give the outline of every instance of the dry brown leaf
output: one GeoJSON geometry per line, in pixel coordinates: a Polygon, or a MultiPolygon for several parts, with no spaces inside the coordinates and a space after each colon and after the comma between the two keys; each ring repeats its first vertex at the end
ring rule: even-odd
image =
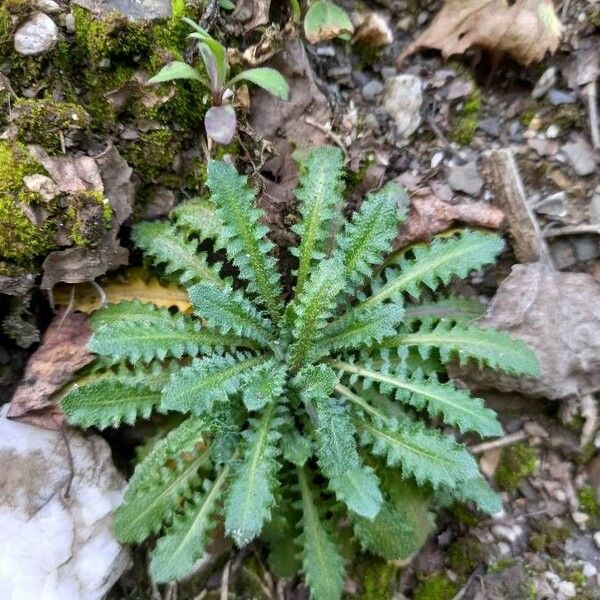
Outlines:
{"type": "Polygon", "coordinates": [[[446,0],[442,9],[436,16],[429,27],[400,55],[398,62],[402,62],[405,57],[424,47],[440,49],[444,57],[462,53],[474,46],[507,53],[523,65],[541,61],[547,51],[554,53],[558,47],[560,40],[562,25],[556,14],[552,0],[516,0],[512,5],[506,0],[446,0]]]}
{"type": "MultiPolygon", "coordinates": [[[[187,292],[172,283],[167,284],[160,282],[157,278],[150,275],[142,268],[130,268],[123,273],[100,283],[108,303],[116,303],[136,299],[142,302],[152,303],[157,306],[167,308],[176,307],[183,312],[190,310],[191,306],[187,292]]],[[[69,305],[72,297],[72,310],[77,310],[89,314],[101,307],[101,301],[97,289],[89,283],[82,283],[75,286],[60,284],[56,287],[54,293],[54,301],[56,305],[69,305]]]]}
{"type": "Polygon", "coordinates": [[[504,219],[504,212],[486,202],[481,201],[456,204],[450,204],[442,201],[431,195],[423,196],[412,195],[411,200],[411,209],[407,220],[394,244],[394,249],[399,248],[418,241],[429,241],[434,235],[450,228],[455,220],[467,225],[496,229],[500,227],[504,219]]]}
{"type": "Polygon", "coordinates": [[[15,392],[11,401],[7,416],[19,420],[48,429],[57,429],[62,424],[62,416],[59,409],[51,400],[51,396],[72,378],[75,372],[91,362],[95,357],[87,351],[87,344],[91,333],[86,315],[82,313],[59,311],[43,336],[41,345],[30,357],[24,375],[15,392]]]}
{"type": "Polygon", "coordinates": [[[543,263],[514,266],[511,274],[501,284],[485,316],[477,321],[483,327],[494,327],[506,331],[516,338],[524,340],[537,355],[541,369],[540,376],[516,378],[487,369],[482,370],[469,366],[452,368],[452,375],[468,382],[470,387],[491,388],[506,392],[514,392],[551,399],[558,399],[598,392],[600,388],[600,283],[586,273],[568,273],[555,271],[543,263]]]}
{"type": "Polygon", "coordinates": [[[244,31],[248,32],[256,28],[269,22],[269,13],[271,0],[238,0],[235,11],[232,16],[239,22],[243,24],[244,31]]]}

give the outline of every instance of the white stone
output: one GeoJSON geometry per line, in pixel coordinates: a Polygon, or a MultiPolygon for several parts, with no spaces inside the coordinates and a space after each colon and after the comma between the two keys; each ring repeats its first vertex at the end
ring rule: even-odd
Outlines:
{"type": "Polygon", "coordinates": [[[501,556],[506,556],[511,555],[512,551],[510,545],[505,542],[499,542],[498,544],[498,548],[501,556]]]}
{"type": "Polygon", "coordinates": [[[444,153],[442,152],[437,152],[432,156],[431,161],[431,168],[433,169],[440,165],[444,157],[444,153]]]}
{"type": "Polygon", "coordinates": [[[497,524],[492,527],[492,532],[496,538],[500,540],[504,540],[511,544],[515,542],[522,532],[522,529],[518,526],[510,526],[499,524],[497,524]]]}
{"type": "Polygon", "coordinates": [[[21,26],[17,30],[14,37],[14,46],[17,53],[26,56],[34,56],[42,54],[52,49],[55,45],[58,39],[58,30],[57,26],[49,16],[41,12],[36,12],[21,26]]]}
{"type": "Polygon", "coordinates": [[[35,5],[38,10],[44,13],[49,14],[55,14],[60,13],[62,9],[58,3],[53,0],[35,0],[35,5]]]}
{"type": "Polygon", "coordinates": [[[396,124],[398,137],[404,139],[409,137],[419,126],[421,122],[421,118],[420,109],[423,101],[422,92],[422,83],[420,78],[409,74],[402,74],[385,80],[384,91],[384,99],[383,104],[385,109],[394,120],[396,124]]]}
{"type": "Polygon", "coordinates": [[[84,436],[73,430],[66,433],[73,459],[73,476],[68,497],[65,493],[70,479],[70,472],[65,441],[59,433],[8,420],[1,414],[0,419],[0,547],[0,598],[14,600],[101,600],[127,567],[129,563],[129,553],[114,539],[111,529],[112,513],[122,499],[125,483],[112,463],[109,447],[103,439],[94,434],[84,436]]]}
{"type": "Polygon", "coordinates": [[[546,137],[549,139],[553,139],[557,138],[560,133],[560,128],[557,124],[552,124],[547,128],[546,133],[546,137]]]}
{"type": "Polygon", "coordinates": [[[60,191],[58,187],[52,179],[42,174],[35,174],[33,175],[28,175],[23,177],[23,183],[28,190],[40,194],[45,201],[50,201],[60,194],[60,191]]]}
{"type": "Polygon", "coordinates": [[[597,567],[591,563],[587,562],[583,564],[583,573],[586,578],[592,577],[596,575],[598,571],[597,567]]]}
{"type": "Polygon", "coordinates": [[[593,536],[594,542],[599,549],[600,549],[600,531],[596,532],[595,532],[593,536]]]}
{"type": "Polygon", "coordinates": [[[574,511],[571,515],[571,516],[573,520],[577,525],[581,527],[585,525],[588,521],[590,517],[589,516],[589,515],[583,512],[579,511],[574,511]]]}
{"type": "Polygon", "coordinates": [[[557,592],[566,598],[575,598],[577,594],[576,587],[574,583],[569,581],[561,581],[558,585],[557,592]]]}

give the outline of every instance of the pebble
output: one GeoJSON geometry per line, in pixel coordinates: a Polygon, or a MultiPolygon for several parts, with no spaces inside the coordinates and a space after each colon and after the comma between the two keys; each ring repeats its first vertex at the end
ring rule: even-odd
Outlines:
{"type": "Polygon", "coordinates": [[[556,105],[572,104],[576,102],[576,96],[573,92],[569,92],[559,89],[553,88],[548,91],[547,96],[548,99],[551,104],[556,105]]]}
{"type": "Polygon", "coordinates": [[[587,562],[583,564],[583,573],[586,578],[592,577],[596,575],[598,571],[597,567],[591,563],[587,562]]]}
{"type": "Polygon", "coordinates": [[[598,531],[594,533],[593,537],[595,545],[600,549],[600,531],[598,531]]]}
{"type": "Polygon", "coordinates": [[[579,526],[584,526],[587,522],[589,519],[589,515],[583,512],[579,511],[574,511],[571,515],[572,518],[575,523],[579,526]]]}
{"type": "Polygon", "coordinates": [[[363,86],[361,91],[364,98],[369,101],[374,99],[374,98],[382,93],[384,88],[383,84],[377,80],[370,80],[367,84],[363,86]]]}
{"type": "Polygon", "coordinates": [[[17,53],[24,56],[35,56],[43,54],[51,50],[55,45],[58,39],[58,30],[57,26],[51,18],[42,12],[36,12],[22,25],[17,30],[14,37],[14,48],[17,53]]]}
{"type": "Polygon", "coordinates": [[[472,196],[478,196],[483,186],[483,182],[480,176],[475,162],[470,162],[463,165],[456,165],[449,168],[448,183],[453,190],[463,192],[472,196]]]}
{"type": "Polygon", "coordinates": [[[545,71],[539,79],[535,85],[531,93],[532,98],[536,99],[542,97],[555,85],[557,76],[556,67],[552,66],[545,71]]]}
{"type": "Polygon", "coordinates": [[[579,176],[587,176],[595,172],[597,166],[594,157],[594,153],[592,147],[582,136],[575,141],[564,145],[562,149],[572,167],[579,176]]]}
{"type": "Polygon", "coordinates": [[[578,235],[573,238],[573,244],[575,249],[575,253],[579,261],[584,262],[597,258],[600,254],[600,244],[597,235],[586,234],[588,235],[578,235]]]}
{"type": "Polygon", "coordinates": [[[562,191],[550,195],[538,202],[535,206],[535,211],[541,214],[550,215],[548,216],[564,217],[567,215],[566,202],[566,195],[564,191],[562,191]]]}
{"type": "Polygon", "coordinates": [[[563,595],[566,598],[575,598],[577,594],[576,587],[574,583],[569,581],[562,581],[558,584],[557,591],[558,593],[563,595]]]}
{"type": "Polygon", "coordinates": [[[394,119],[397,130],[397,134],[399,138],[408,138],[419,126],[421,122],[421,116],[420,111],[423,100],[422,93],[422,83],[420,78],[416,76],[408,74],[401,74],[386,80],[384,87],[384,107],[388,114],[394,119]]]}
{"type": "Polygon", "coordinates": [[[58,3],[53,0],[35,0],[35,7],[40,11],[47,14],[55,14],[60,13],[62,9],[58,3]]]}
{"type": "Polygon", "coordinates": [[[493,137],[499,137],[500,133],[500,120],[497,118],[486,118],[479,121],[477,127],[489,135],[493,137]]]}
{"type": "Polygon", "coordinates": [[[431,168],[433,169],[437,167],[442,161],[444,157],[444,153],[442,152],[437,152],[432,156],[431,161],[431,168]]]}
{"type": "Polygon", "coordinates": [[[557,124],[552,124],[547,128],[546,133],[546,137],[549,139],[553,139],[557,138],[560,133],[560,128],[557,124]]]}
{"type": "Polygon", "coordinates": [[[492,532],[497,539],[506,541],[511,544],[515,542],[522,533],[523,532],[522,528],[518,525],[511,526],[499,524],[497,524],[492,527],[492,532]]]}

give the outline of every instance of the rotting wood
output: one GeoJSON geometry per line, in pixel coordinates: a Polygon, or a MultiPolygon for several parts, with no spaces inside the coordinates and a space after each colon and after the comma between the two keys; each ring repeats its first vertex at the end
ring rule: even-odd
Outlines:
{"type": "Polygon", "coordinates": [[[505,214],[516,257],[521,263],[530,263],[541,261],[549,265],[554,264],[538,223],[528,202],[518,168],[511,151],[506,149],[486,151],[483,156],[483,175],[488,185],[492,188],[497,203],[505,214]]]}

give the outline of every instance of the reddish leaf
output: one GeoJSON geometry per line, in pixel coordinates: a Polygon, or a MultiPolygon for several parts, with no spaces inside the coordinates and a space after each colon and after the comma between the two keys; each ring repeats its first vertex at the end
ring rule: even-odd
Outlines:
{"type": "Polygon", "coordinates": [[[229,144],[235,135],[237,122],[235,112],[232,106],[228,105],[210,107],[205,116],[205,126],[207,135],[217,143],[225,145],[229,144]]]}
{"type": "Polygon", "coordinates": [[[87,344],[91,334],[87,315],[75,311],[65,315],[64,310],[57,314],[44,335],[40,346],[30,358],[23,377],[12,398],[7,417],[21,420],[48,429],[56,429],[62,424],[62,415],[59,409],[51,400],[51,396],[65,384],[71,380],[75,372],[91,362],[94,357],[87,350],[87,344]]]}

